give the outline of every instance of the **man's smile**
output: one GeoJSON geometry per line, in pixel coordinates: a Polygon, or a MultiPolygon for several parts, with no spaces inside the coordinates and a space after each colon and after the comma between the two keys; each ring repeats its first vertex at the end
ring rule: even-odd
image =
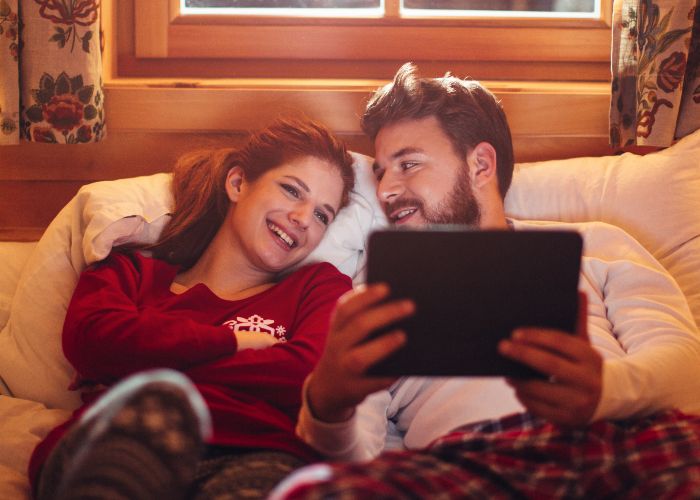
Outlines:
{"type": "Polygon", "coordinates": [[[400,224],[406,222],[412,215],[418,211],[418,208],[410,207],[406,207],[408,208],[403,208],[392,213],[389,218],[393,224],[400,224]]]}

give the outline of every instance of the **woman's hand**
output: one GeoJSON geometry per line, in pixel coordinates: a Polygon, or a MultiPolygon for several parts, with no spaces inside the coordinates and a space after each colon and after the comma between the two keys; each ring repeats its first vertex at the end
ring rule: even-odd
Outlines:
{"type": "Polygon", "coordinates": [[[407,300],[380,303],[387,297],[389,290],[385,284],[375,284],[348,292],[340,299],[332,317],[329,335],[324,352],[317,366],[309,377],[306,388],[307,401],[314,416],[322,421],[337,422],[346,420],[352,416],[356,405],[362,402],[367,395],[390,386],[395,378],[378,378],[365,376],[366,369],[396,350],[405,342],[405,334],[400,331],[392,331],[369,341],[363,342],[371,332],[411,315],[415,309],[413,303],[407,300]]]}
{"type": "Polygon", "coordinates": [[[280,340],[269,334],[260,332],[238,331],[240,332],[233,332],[238,344],[238,351],[249,349],[264,349],[280,342],[280,340]]]}
{"type": "Polygon", "coordinates": [[[602,357],[590,344],[587,331],[587,297],[580,291],[577,332],[573,335],[559,331],[540,328],[521,328],[515,331],[510,340],[504,340],[499,345],[499,352],[510,359],[523,363],[549,376],[548,380],[531,379],[523,380],[508,379],[508,383],[515,389],[517,398],[531,413],[557,424],[572,426],[582,425],[588,423],[596,410],[602,394],[602,357]]]}

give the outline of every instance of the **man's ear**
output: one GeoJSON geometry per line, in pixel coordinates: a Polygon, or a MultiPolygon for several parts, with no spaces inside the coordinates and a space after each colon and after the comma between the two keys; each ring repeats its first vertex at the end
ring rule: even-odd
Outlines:
{"type": "Polygon", "coordinates": [[[492,183],[497,183],[497,154],[494,147],[489,142],[482,142],[478,144],[467,153],[467,163],[469,167],[470,177],[471,183],[473,187],[478,189],[492,183]]]}
{"type": "Polygon", "coordinates": [[[230,169],[226,178],[225,188],[231,202],[237,202],[240,196],[243,185],[245,181],[241,167],[235,166],[230,169]]]}

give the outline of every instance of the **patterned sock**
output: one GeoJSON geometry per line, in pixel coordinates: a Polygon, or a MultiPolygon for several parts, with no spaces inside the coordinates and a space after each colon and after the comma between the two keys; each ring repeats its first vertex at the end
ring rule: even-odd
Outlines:
{"type": "Polygon", "coordinates": [[[200,461],[195,482],[194,500],[240,500],[265,499],[276,485],[296,469],[307,464],[297,457],[283,452],[265,450],[226,455],[200,461]]]}
{"type": "Polygon", "coordinates": [[[203,446],[203,438],[208,432],[209,421],[207,412],[202,415],[203,401],[192,385],[178,373],[173,380],[172,372],[158,371],[140,375],[141,379],[113,389],[105,402],[99,401],[66,437],[68,449],[73,450],[62,465],[63,474],[55,494],[47,496],[62,500],[85,499],[175,499],[184,497],[192,480],[203,446]]]}

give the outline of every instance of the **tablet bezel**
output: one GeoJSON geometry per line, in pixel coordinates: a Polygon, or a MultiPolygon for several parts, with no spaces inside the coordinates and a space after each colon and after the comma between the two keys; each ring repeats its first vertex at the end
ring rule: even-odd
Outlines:
{"type": "Polygon", "coordinates": [[[517,378],[541,377],[539,372],[501,356],[497,351],[497,344],[518,326],[540,326],[574,333],[576,326],[578,302],[577,292],[583,239],[577,232],[556,230],[472,230],[459,227],[443,227],[429,230],[404,230],[392,229],[376,231],[369,236],[368,250],[367,283],[384,282],[390,284],[392,298],[411,297],[416,303],[416,315],[373,333],[372,338],[397,327],[407,332],[407,342],[400,350],[371,367],[368,374],[379,376],[421,375],[426,376],[507,376],[517,378]],[[462,322],[477,325],[473,330],[460,329],[454,323],[462,322]]]}

